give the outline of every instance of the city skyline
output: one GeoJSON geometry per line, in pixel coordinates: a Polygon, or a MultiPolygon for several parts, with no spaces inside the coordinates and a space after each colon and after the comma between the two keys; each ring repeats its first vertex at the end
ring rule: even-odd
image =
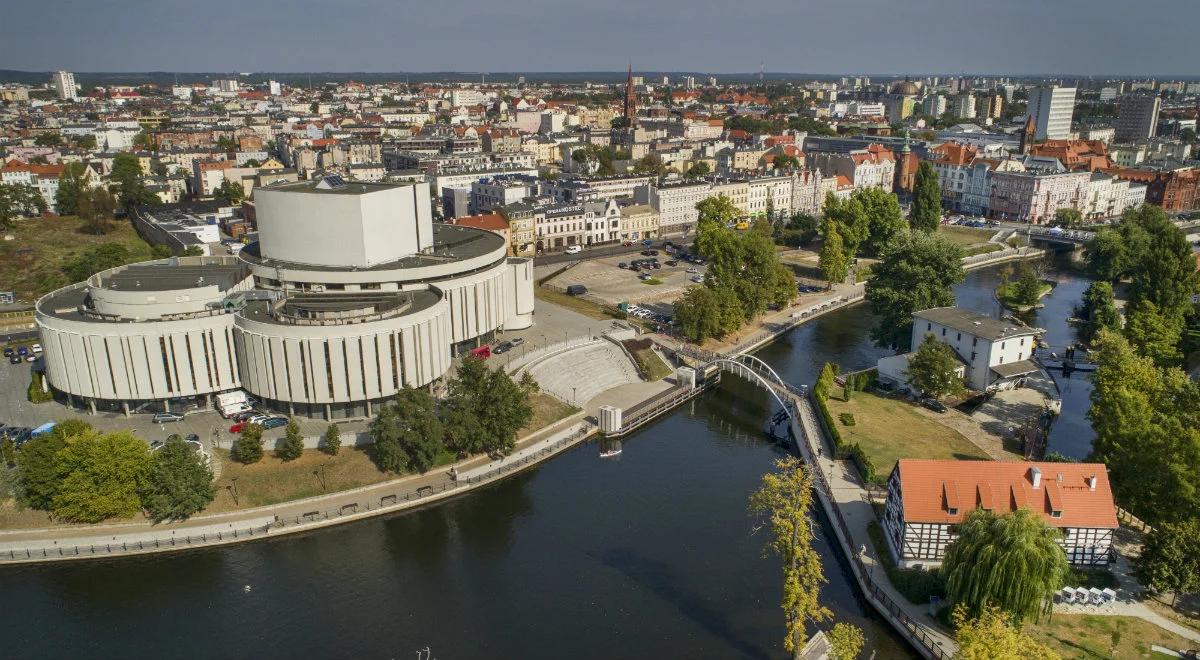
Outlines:
{"type": "Polygon", "coordinates": [[[113,6],[55,2],[10,8],[8,15],[13,25],[45,23],[53,13],[74,17],[57,25],[59,37],[50,49],[35,30],[15,31],[0,49],[6,68],[31,71],[141,72],[149,61],[157,71],[398,72],[547,71],[549,61],[558,72],[618,71],[631,61],[641,70],[743,74],[767,71],[894,75],[940,71],[981,75],[1174,76],[1185,74],[1199,52],[1187,28],[1200,18],[1200,5],[1184,0],[1155,0],[1135,6],[1068,0],[1050,5],[1029,0],[1002,3],[912,0],[900,10],[873,0],[852,0],[836,5],[765,2],[741,15],[728,16],[717,6],[665,0],[651,14],[641,5],[623,0],[597,5],[563,7],[540,0],[517,0],[501,9],[452,0],[433,6],[406,6],[374,0],[355,0],[332,12],[327,5],[305,0],[285,4],[271,0],[250,5],[219,0],[198,11],[195,6],[134,2],[113,6]],[[686,44],[727,43],[719,48],[662,47],[667,43],[686,44]],[[215,37],[238,48],[212,48],[215,37]],[[1171,20],[1149,21],[1150,16],[1171,16],[1171,20]]]}

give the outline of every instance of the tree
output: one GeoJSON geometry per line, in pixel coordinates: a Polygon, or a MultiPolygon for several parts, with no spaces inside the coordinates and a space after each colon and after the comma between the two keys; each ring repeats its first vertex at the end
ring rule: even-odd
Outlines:
{"type": "Polygon", "coordinates": [[[245,196],[244,189],[241,184],[230,180],[226,179],[214,190],[214,196],[225,201],[231,205],[240,205],[245,196]]]}
{"type": "Polygon", "coordinates": [[[964,389],[962,378],[957,373],[962,364],[953,348],[937,339],[933,334],[926,334],[917,351],[910,358],[905,374],[909,384],[926,395],[937,398],[961,393],[964,389]]]}
{"type": "Polygon", "coordinates": [[[130,517],[141,509],[140,493],[146,485],[150,470],[151,460],[147,444],[127,431],[106,434],[90,433],[74,437],[56,456],[57,469],[62,478],[52,500],[52,515],[59,520],[74,522],[95,523],[112,517],[130,517]]]}
{"type": "Polygon", "coordinates": [[[151,518],[156,521],[184,519],[202,510],[215,496],[212,473],[204,461],[201,453],[186,443],[177,435],[173,435],[153,455],[148,477],[141,493],[142,504],[151,518]]]}
{"type": "Polygon", "coordinates": [[[965,277],[961,262],[962,249],[940,237],[922,232],[914,232],[903,236],[885,250],[879,263],[874,266],[871,279],[866,283],[866,300],[879,320],[872,332],[872,338],[880,345],[894,348],[907,345],[911,339],[912,314],[918,310],[955,305],[955,300],[952,287],[965,277]]]}
{"type": "Polygon", "coordinates": [[[941,192],[936,171],[928,161],[921,161],[914,179],[913,199],[910,218],[912,229],[930,233],[936,232],[941,220],[941,192]]]}
{"type": "Polygon", "coordinates": [[[849,258],[845,250],[842,237],[835,223],[827,221],[824,233],[825,235],[823,244],[819,253],[819,266],[823,277],[830,285],[845,281],[849,271],[849,258]]]}
{"type": "Polygon", "coordinates": [[[114,157],[110,178],[114,183],[115,190],[118,194],[120,206],[127,212],[138,206],[158,204],[160,200],[157,195],[146,188],[141,178],[143,173],[138,156],[128,152],[121,152],[114,157]]]}
{"type": "Polygon", "coordinates": [[[722,337],[725,333],[721,320],[720,304],[714,290],[704,285],[689,288],[680,299],[676,301],[674,308],[681,332],[692,341],[699,343],[709,338],[722,337]]]}
{"type": "Polygon", "coordinates": [[[0,183],[0,229],[9,229],[16,218],[34,215],[45,211],[47,207],[44,199],[36,187],[28,184],[8,184],[0,183]]]}
{"type": "Polygon", "coordinates": [[[1151,359],[1157,366],[1170,366],[1178,364],[1182,356],[1178,348],[1184,327],[1182,317],[1161,314],[1157,306],[1151,300],[1142,300],[1133,304],[1128,312],[1124,332],[1125,336],[1140,354],[1151,359]]]}
{"type": "Polygon", "coordinates": [[[1143,548],[1136,562],[1137,576],[1142,583],[1160,593],[1172,593],[1172,603],[1181,594],[1185,595],[1200,592],[1200,519],[1191,519],[1177,523],[1167,522],[1155,526],[1145,537],[1143,548]]]}
{"type": "Polygon", "coordinates": [[[200,256],[204,256],[203,250],[200,246],[194,245],[190,245],[185,247],[180,256],[189,257],[200,256]]]}
{"type": "Polygon", "coordinates": [[[76,213],[83,222],[82,230],[87,233],[95,235],[102,235],[108,233],[112,228],[110,222],[113,218],[117,205],[117,201],[110,192],[102,188],[88,188],[80,193],[77,199],[76,213]]]}
{"type": "Polygon", "coordinates": [[[645,174],[651,174],[655,176],[662,176],[666,174],[667,169],[660,155],[654,153],[650,153],[637,161],[634,165],[633,169],[634,173],[645,174]]]}
{"type": "Polygon", "coordinates": [[[133,146],[142,150],[154,149],[154,141],[152,137],[149,133],[143,131],[138,133],[133,140],[133,146]]]}
{"type": "Polygon", "coordinates": [[[1115,305],[1112,284],[1106,281],[1094,281],[1085,292],[1081,312],[1082,317],[1087,321],[1082,330],[1082,338],[1089,341],[1102,329],[1119,331],[1122,323],[1121,316],[1115,305]]]}
{"type": "Polygon", "coordinates": [[[216,141],[216,146],[219,151],[228,152],[233,152],[238,150],[238,143],[231,136],[225,135],[220,135],[216,141]]]}
{"type": "Polygon", "coordinates": [[[827,636],[830,644],[830,660],[855,660],[859,655],[865,643],[865,638],[862,630],[854,625],[843,623],[837,623],[827,636]]]}
{"type": "Polygon", "coordinates": [[[1082,214],[1079,210],[1072,208],[1061,208],[1056,210],[1054,224],[1070,228],[1077,228],[1083,226],[1083,218],[1082,214]]]}
{"type": "Polygon", "coordinates": [[[1166,521],[1177,521],[1200,517],[1200,445],[1200,386],[1176,367],[1158,368],[1150,358],[1139,355],[1129,341],[1115,332],[1101,329],[1092,343],[1094,359],[1098,366],[1093,376],[1092,405],[1087,415],[1096,434],[1093,444],[1093,459],[1108,465],[1115,497],[1122,506],[1153,525],[1166,521]]]}
{"type": "Polygon", "coordinates": [[[241,430],[238,438],[234,440],[231,449],[231,457],[235,460],[246,465],[259,462],[263,456],[263,426],[256,424],[246,424],[241,430]]]}
{"type": "Polygon", "coordinates": [[[858,189],[852,193],[852,200],[858,204],[866,219],[867,233],[861,244],[862,252],[869,256],[877,256],[908,232],[908,224],[905,220],[896,195],[878,188],[858,189]]]}
{"type": "Polygon", "coordinates": [[[963,660],[1059,660],[1060,656],[1021,631],[1019,626],[1013,622],[1012,617],[993,605],[985,605],[979,615],[973,618],[969,617],[967,607],[955,606],[952,616],[955,629],[955,636],[959,649],[956,659],[963,660]]]}
{"type": "Polygon", "coordinates": [[[772,162],[773,168],[777,170],[794,169],[798,169],[802,166],[796,156],[784,154],[779,155],[775,156],[772,162]]]}
{"type": "Polygon", "coordinates": [[[132,258],[127,248],[119,243],[105,243],[85,251],[62,265],[61,270],[71,281],[76,282],[85,280],[95,273],[129,263],[132,258]]]}
{"type": "Polygon", "coordinates": [[[781,604],[785,618],[784,649],[796,656],[803,647],[806,639],[805,628],[810,622],[816,624],[830,619],[833,614],[819,603],[820,585],[826,582],[820,556],[812,546],[813,534],[809,516],[813,495],[813,478],[807,467],[799,460],[790,456],[776,461],[777,471],[764,474],[760,488],[750,497],[749,510],[758,520],[757,529],[766,527],[771,535],[766,546],[781,558],[783,565],[784,596],[781,604]]]}
{"type": "Polygon", "coordinates": [[[44,132],[38,134],[34,140],[35,146],[54,147],[62,146],[63,142],[61,135],[54,132],[44,132]]]}
{"type": "Polygon", "coordinates": [[[817,236],[820,225],[820,220],[811,214],[797,213],[790,218],[777,233],[775,238],[777,243],[795,248],[807,245],[817,236]]]}
{"type": "Polygon", "coordinates": [[[845,253],[848,259],[853,259],[858,253],[859,249],[870,235],[870,219],[860,199],[852,195],[849,199],[841,200],[829,193],[823,206],[826,226],[831,225],[835,226],[844,244],[845,253]]]}
{"type": "Polygon", "coordinates": [[[326,453],[332,456],[336,456],[339,453],[341,445],[341,438],[340,429],[337,423],[330,423],[324,435],[324,439],[323,448],[326,453]]]}
{"type": "Polygon", "coordinates": [[[1043,286],[1036,274],[1027,264],[1022,264],[1018,272],[1017,281],[1009,285],[1012,301],[1019,305],[1028,306],[1037,304],[1043,286]]]}
{"type": "Polygon", "coordinates": [[[393,400],[383,405],[376,419],[372,421],[369,431],[375,442],[375,458],[381,469],[397,473],[408,471],[424,473],[435,464],[437,456],[443,449],[443,426],[438,416],[435,402],[427,390],[407,387],[397,393],[393,400]]]}
{"type": "Polygon", "coordinates": [[[89,134],[80,137],[75,140],[75,146],[80,149],[87,150],[95,150],[97,147],[97,140],[94,134],[89,134]]]}
{"type": "Polygon", "coordinates": [[[1128,258],[1124,239],[1118,230],[1108,227],[1102,227],[1096,232],[1091,240],[1084,246],[1084,255],[1090,274],[1097,279],[1111,283],[1120,280],[1128,268],[1128,258]]]}
{"type": "Polygon", "coordinates": [[[86,166],[80,162],[69,162],[64,164],[63,171],[59,178],[59,185],[55,198],[56,211],[61,215],[73,215],[77,214],[79,198],[88,186],[84,177],[86,166]]]}
{"type": "Polygon", "coordinates": [[[294,418],[290,418],[287,424],[284,439],[282,444],[277,451],[277,456],[283,461],[288,462],[297,459],[302,455],[304,449],[303,438],[299,424],[294,418]]]}
{"type": "Polygon", "coordinates": [[[45,434],[27,441],[18,449],[17,458],[21,487],[20,500],[23,505],[34,509],[49,510],[52,505],[53,498],[62,479],[57,470],[56,453],[65,447],[65,440],[54,434],[45,434]]]}
{"type": "Polygon", "coordinates": [[[942,570],[946,578],[946,591],[952,602],[965,608],[968,616],[978,617],[986,613],[987,604],[993,604],[1008,613],[1017,624],[1026,619],[1037,619],[1050,612],[1054,593],[1064,585],[1068,569],[1066,555],[1058,544],[1062,533],[1045,523],[1040,516],[1027,508],[1023,507],[1007,515],[999,515],[989,510],[973,509],[958,528],[958,536],[947,548],[942,570]]]}
{"type": "Polygon", "coordinates": [[[711,169],[707,161],[698,161],[689,167],[685,173],[685,178],[701,178],[706,176],[710,173],[711,169]]]}
{"type": "Polygon", "coordinates": [[[165,259],[171,257],[172,253],[169,246],[162,244],[152,246],[151,251],[151,255],[156,259],[165,259]]]}
{"type": "Polygon", "coordinates": [[[1173,224],[1162,208],[1151,205],[1143,205],[1125,212],[1117,225],[1099,230],[1096,235],[1085,247],[1085,256],[1090,271],[1096,278],[1114,282],[1127,277],[1131,280],[1131,301],[1151,300],[1164,314],[1182,316],[1190,309],[1190,298],[1197,291],[1198,281],[1190,244],[1180,229],[1173,224]]]}
{"type": "Polygon", "coordinates": [[[1195,129],[1191,128],[1184,128],[1180,134],[1180,141],[1186,144],[1195,144],[1197,141],[1197,133],[1195,129]]]}

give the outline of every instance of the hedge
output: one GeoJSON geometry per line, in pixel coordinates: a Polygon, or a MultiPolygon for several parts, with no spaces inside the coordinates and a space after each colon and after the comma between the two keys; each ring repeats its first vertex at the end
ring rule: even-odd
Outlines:
{"type": "MultiPolygon", "coordinates": [[[[812,390],[813,398],[815,399],[821,420],[833,446],[835,458],[842,459],[848,458],[854,463],[864,480],[874,482],[877,476],[877,471],[871,459],[857,443],[847,445],[841,435],[840,431],[835,423],[826,403],[830,392],[835,384],[834,380],[838,372],[838,366],[832,363],[826,363],[812,390]]],[[[847,376],[845,391],[850,391],[852,379],[856,385],[860,382],[868,384],[874,381],[876,374],[875,369],[847,376]]]]}

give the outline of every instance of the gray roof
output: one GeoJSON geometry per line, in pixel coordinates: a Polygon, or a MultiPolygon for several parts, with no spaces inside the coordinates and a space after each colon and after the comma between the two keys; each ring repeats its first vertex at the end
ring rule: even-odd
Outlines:
{"type": "Polygon", "coordinates": [[[1008,378],[1028,374],[1039,370],[1039,366],[1031,360],[1028,359],[1010,363],[993,365],[990,370],[1002,378],[1008,378]]]}
{"type": "Polygon", "coordinates": [[[135,264],[101,275],[100,286],[107,289],[156,291],[177,290],[216,285],[221,290],[228,290],[248,275],[246,268],[241,264],[214,264],[176,265],[169,262],[148,262],[135,264]]]}
{"type": "Polygon", "coordinates": [[[992,341],[997,341],[1011,337],[1038,335],[1038,329],[1019,326],[1011,322],[993,318],[973,311],[955,307],[941,307],[914,312],[914,319],[923,319],[978,337],[992,341]]]}

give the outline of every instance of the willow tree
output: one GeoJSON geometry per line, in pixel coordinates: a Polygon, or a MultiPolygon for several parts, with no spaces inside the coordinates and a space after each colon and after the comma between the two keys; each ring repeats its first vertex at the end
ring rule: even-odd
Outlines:
{"type": "Polygon", "coordinates": [[[982,615],[990,602],[1010,615],[1017,624],[1028,618],[1036,620],[1051,609],[1053,594],[1064,585],[1068,569],[1065,553],[1058,544],[1061,534],[1032,511],[1023,507],[1010,514],[1000,515],[981,509],[973,510],[959,527],[957,539],[948,547],[942,569],[947,581],[947,593],[954,604],[964,606],[968,618],[976,618],[982,615]]]}
{"type": "Polygon", "coordinates": [[[749,507],[751,514],[757,517],[759,522],[755,529],[768,528],[772,535],[766,547],[780,556],[783,564],[783,597],[781,605],[785,615],[786,631],[783,647],[796,658],[806,642],[806,624],[810,622],[816,624],[830,619],[833,614],[819,603],[820,585],[826,582],[820,557],[812,545],[813,533],[808,513],[812,503],[813,479],[807,467],[793,456],[776,461],[778,471],[763,475],[761,488],[751,496],[749,507]]]}

